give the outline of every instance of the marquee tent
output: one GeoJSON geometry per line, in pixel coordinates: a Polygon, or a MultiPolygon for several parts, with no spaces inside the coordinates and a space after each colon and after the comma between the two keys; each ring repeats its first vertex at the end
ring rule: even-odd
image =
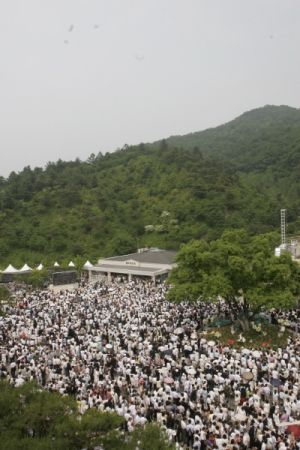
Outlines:
{"type": "Polygon", "coordinates": [[[30,267],[25,263],[21,269],[20,268],[19,272],[30,272],[32,271],[31,267],[30,267]]]}
{"type": "Polygon", "coordinates": [[[10,264],[8,266],[3,272],[4,273],[11,274],[20,272],[17,269],[10,264]]]}
{"type": "Polygon", "coordinates": [[[93,267],[93,266],[89,260],[87,260],[85,264],[83,266],[84,269],[88,269],[92,267],[93,267]]]}

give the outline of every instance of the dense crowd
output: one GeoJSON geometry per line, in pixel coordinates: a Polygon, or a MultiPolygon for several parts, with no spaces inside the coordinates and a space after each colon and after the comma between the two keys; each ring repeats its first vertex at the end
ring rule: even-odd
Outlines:
{"type": "MultiPolygon", "coordinates": [[[[281,450],[300,449],[299,439],[287,431],[286,422],[295,422],[300,420],[300,338],[295,334],[285,349],[269,350],[237,349],[206,340],[203,326],[215,315],[226,317],[226,305],[172,304],[165,300],[166,288],[162,283],[156,286],[146,282],[116,283],[101,283],[55,294],[50,291],[24,292],[15,306],[8,307],[6,315],[0,319],[0,341],[1,349],[0,376],[17,386],[28,380],[35,380],[46,389],[76,396],[81,412],[92,407],[107,411],[115,411],[125,418],[125,428],[129,431],[152,420],[161,423],[169,436],[181,448],[231,450],[249,449],[268,450],[281,450]]],[[[286,316],[281,312],[273,313],[269,320],[287,319],[293,327],[298,326],[299,312],[295,311],[286,316]]]]}

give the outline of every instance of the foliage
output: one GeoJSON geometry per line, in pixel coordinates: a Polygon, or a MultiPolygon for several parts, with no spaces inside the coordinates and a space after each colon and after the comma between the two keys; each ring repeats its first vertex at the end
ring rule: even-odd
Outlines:
{"type": "Polygon", "coordinates": [[[85,162],[80,161],[48,163],[44,169],[26,167],[18,174],[12,172],[6,180],[2,179],[0,193],[0,262],[3,267],[10,263],[19,268],[25,262],[34,267],[42,261],[45,266],[51,266],[55,260],[91,259],[134,251],[139,247],[150,246],[175,249],[192,239],[217,239],[226,228],[245,228],[251,235],[277,229],[279,224],[279,209],[285,207],[288,211],[288,233],[294,234],[299,232],[300,189],[299,184],[300,156],[300,112],[292,108],[282,107],[266,107],[248,113],[221,127],[190,135],[171,138],[160,143],[127,147],[110,154],[93,155],[85,162]]]}
{"type": "Polygon", "coordinates": [[[85,449],[90,450],[99,445],[104,450],[149,450],[173,450],[173,446],[169,444],[164,433],[158,425],[150,425],[139,429],[130,434],[124,434],[120,428],[124,420],[114,413],[100,412],[94,409],[89,409],[82,415],[78,413],[78,406],[74,398],[44,391],[33,383],[24,383],[21,387],[15,388],[5,381],[0,381],[0,450],[77,450],[85,449]]]}
{"type": "Polygon", "coordinates": [[[240,170],[247,171],[263,171],[271,166],[278,168],[280,166],[291,167],[291,158],[299,163],[300,153],[295,151],[299,146],[300,110],[291,107],[266,105],[266,106],[246,112],[239,117],[224,125],[201,132],[191,133],[184,136],[175,136],[166,140],[166,144],[171,147],[178,146],[191,149],[196,148],[204,155],[209,155],[228,160],[240,170]]]}
{"type": "Polygon", "coordinates": [[[3,305],[11,300],[11,296],[10,292],[4,285],[0,285],[0,316],[4,315],[3,309],[3,305]]]}
{"type": "Polygon", "coordinates": [[[175,445],[169,441],[166,434],[162,428],[157,424],[149,424],[145,429],[141,428],[138,428],[133,432],[132,439],[133,448],[137,448],[139,450],[175,450],[175,445]]]}
{"type": "Polygon", "coordinates": [[[48,283],[49,278],[49,274],[48,270],[44,269],[42,270],[34,270],[31,272],[27,274],[22,275],[18,275],[18,279],[19,281],[23,281],[34,288],[41,288],[45,287],[48,283]]]}
{"type": "Polygon", "coordinates": [[[274,237],[272,233],[252,237],[243,230],[226,230],[219,239],[209,242],[203,241],[192,241],[182,247],[177,256],[178,267],[172,271],[169,280],[173,286],[169,293],[169,298],[175,301],[188,300],[192,301],[200,298],[205,301],[218,301],[221,296],[229,306],[233,317],[241,321],[246,320],[256,314],[263,308],[289,308],[295,306],[300,294],[300,265],[292,260],[290,254],[286,253],[279,257],[274,257],[274,237]]]}
{"type": "MultiPolygon", "coordinates": [[[[50,393],[42,390],[32,383],[27,383],[15,389],[5,382],[1,382],[0,399],[0,425],[1,439],[0,448],[51,449],[77,449],[88,448],[97,443],[101,443],[103,437],[112,432],[117,431],[122,420],[114,414],[102,413],[95,411],[89,411],[80,417],[78,413],[76,401],[70,397],[64,397],[57,393],[50,393]]],[[[119,437],[119,445],[121,441],[119,437]]]]}
{"type": "Polygon", "coordinates": [[[0,285],[0,302],[9,300],[11,295],[9,291],[4,285],[0,285]]]}

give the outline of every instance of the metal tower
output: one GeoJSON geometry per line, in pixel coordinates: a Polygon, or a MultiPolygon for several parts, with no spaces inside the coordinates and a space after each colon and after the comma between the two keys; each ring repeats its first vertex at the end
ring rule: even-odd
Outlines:
{"type": "Polygon", "coordinates": [[[285,247],[286,243],[286,209],[282,209],[280,210],[281,218],[281,246],[284,247],[285,247]]]}

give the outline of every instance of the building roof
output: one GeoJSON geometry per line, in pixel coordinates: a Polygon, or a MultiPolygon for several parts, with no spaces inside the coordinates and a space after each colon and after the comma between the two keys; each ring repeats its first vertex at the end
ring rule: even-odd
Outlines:
{"type": "Polygon", "coordinates": [[[139,252],[133,253],[126,255],[117,256],[104,259],[108,262],[109,260],[116,261],[121,261],[134,260],[138,262],[144,263],[159,264],[165,264],[170,265],[175,263],[175,257],[177,252],[169,250],[153,249],[146,249],[148,250],[143,250],[139,252]]]}
{"type": "Polygon", "coordinates": [[[92,271],[99,272],[105,272],[114,273],[127,274],[138,275],[153,276],[158,275],[165,272],[168,269],[163,269],[160,267],[139,267],[135,266],[115,265],[111,265],[105,263],[105,262],[97,265],[93,266],[92,271]]]}

